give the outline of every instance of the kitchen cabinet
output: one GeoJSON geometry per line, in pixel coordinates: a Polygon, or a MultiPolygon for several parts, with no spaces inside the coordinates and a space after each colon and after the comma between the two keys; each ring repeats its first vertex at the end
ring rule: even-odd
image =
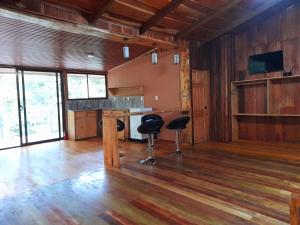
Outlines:
{"type": "Polygon", "coordinates": [[[80,111],[73,111],[69,110],[68,113],[68,135],[69,139],[73,140],[88,139],[86,138],[96,137],[97,135],[97,114],[96,110],[80,111]]]}

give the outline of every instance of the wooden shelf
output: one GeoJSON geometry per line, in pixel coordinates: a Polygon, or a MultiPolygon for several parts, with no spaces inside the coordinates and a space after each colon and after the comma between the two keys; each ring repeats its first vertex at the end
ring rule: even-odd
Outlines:
{"type": "Polygon", "coordinates": [[[300,75],[292,75],[294,76],[280,77],[264,78],[249,80],[236,81],[232,82],[232,84],[237,85],[248,85],[260,83],[264,83],[268,81],[285,80],[289,80],[300,79],[300,75]]]}
{"type": "Polygon", "coordinates": [[[292,141],[300,141],[300,107],[298,98],[298,94],[300,90],[300,75],[293,75],[295,76],[283,77],[279,77],[255,79],[251,80],[235,81],[231,83],[231,101],[232,123],[232,141],[243,140],[292,141]],[[276,118],[276,120],[270,120],[270,118],[276,118]]]}
{"type": "Polygon", "coordinates": [[[233,116],[246,116],[261,117],[300,117],[300,114],[255,114],[243,113],[239,113],[237,114],[233,114],[233,116]]]}
{"type": "Polygon", "coordinates": [[[108,89],[112,96],[143,96],[144,94],[144,87],[142,86],[131,86],[129,87],[118,87],[108,88],[108,89]]]}

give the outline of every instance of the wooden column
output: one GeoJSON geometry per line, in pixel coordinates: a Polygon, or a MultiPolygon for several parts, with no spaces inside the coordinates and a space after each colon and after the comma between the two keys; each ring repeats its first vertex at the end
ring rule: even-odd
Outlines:
{"type": "Polygon", "coordinates": [[[298,194],[292,194],[290,198],[290,224],[293,225],[300,225],[300,195],[298,194]]]}
{"type": "MultiPolygon", "coordinates": [[[[191,117],[191,99],[190,78],[190,70],[189,55],[189,51],[187,50],[188,51],[181,52],[180,73],[180,89],[181,107],[181,111],[183,111],[187,112],[191,117]]],[[[181,135],[181,139],[183,143],[193,144],[192,143],[192,122],[190,122],[187,127],[187,128],[182,131],[181,135]]]]}
{"type": "Polygon", "coordinates": [[[103,143],[104,159],[104,163],[107,168],[119,168],[120,166],[120,160],[118,147],[118,143],[117,124],[116,117],[111,113],[113,115],[103,115],[103,143]]]}

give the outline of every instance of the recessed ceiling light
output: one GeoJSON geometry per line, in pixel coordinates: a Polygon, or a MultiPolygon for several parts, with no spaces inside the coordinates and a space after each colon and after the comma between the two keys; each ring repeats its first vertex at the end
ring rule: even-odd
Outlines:
{"type": "Polygon", "coordinates": [[[96,56],[92,53],[90,53],[86,56],[89,58],[94,58],[96,56]]]}

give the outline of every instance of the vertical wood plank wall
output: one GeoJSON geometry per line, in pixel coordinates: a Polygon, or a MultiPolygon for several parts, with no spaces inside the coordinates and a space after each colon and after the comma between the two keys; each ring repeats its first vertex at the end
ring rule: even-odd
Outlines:
{"type": "MultiPolygon", "coordinates": [[[[248,57],[252,55],[281,50],[284,52],[284,62],[285,70],[290,70],[293,65],[295,65],[292,73],[300,75],[300,3],[296,1],[295,5],[287,5],[287,3],[279,6],[232,31],[216,39],[205,45],[199,47],[198,43],[191,43],[191,65],[192,69],[206,69],[210,70],[211,77],[210,94],[211,107],[210,116],[210,139],[220,141],[231,141],[231,126],[232,122],[230,117],[231,113],[230,100],[231,81],[266,77],[282,76],[282,73],[273,73],[253,75],[250,76],[248,72],[248,57]]],[[[276,127],[291,123],[290,119],[283,119],[261,118],[257,120],[255,118],[242,124],[240,128],[245,131],[244,138],[254,140],[261,137],[257,134],[258,130],[252,128],[261,126],[261,124],[276,123],[276,127]]],[[[258,99],[263,99],[264,92],[258,88],[257,91],[246,90],[243,94],[248,96],[252,94],[258,99]]],[[[277,130],[278,141],[284,141],[284,132],[290,132],[284,128],[277,130]]],[[[261,109],[255,107],[262,107],[259,102],[250,109],[256,111],[261,109]]],[[[282,101],[286,101],[283,94],[282,101]]],[[[293,119],[300,124],[299,120],[293,119]]]]}
{"type": "Polygon", "coordinates": [[[234,42],[232,34],[227,34],[211,42],[207,45],[200,48],[200,49],[196,47],[197,43],[192,43],[191,48],[193,52],[191,57],[192,61],[191,65],[193,69],[206,69],[210,71],[210,127],[209,132],[210,140],[219,141],[229,141],[231,138],[231,132],[228,132],[231,128],[230,88],[231,82],[234,78],[235,73],[234,70],[234,47],[233,49],[234,42]]]}

